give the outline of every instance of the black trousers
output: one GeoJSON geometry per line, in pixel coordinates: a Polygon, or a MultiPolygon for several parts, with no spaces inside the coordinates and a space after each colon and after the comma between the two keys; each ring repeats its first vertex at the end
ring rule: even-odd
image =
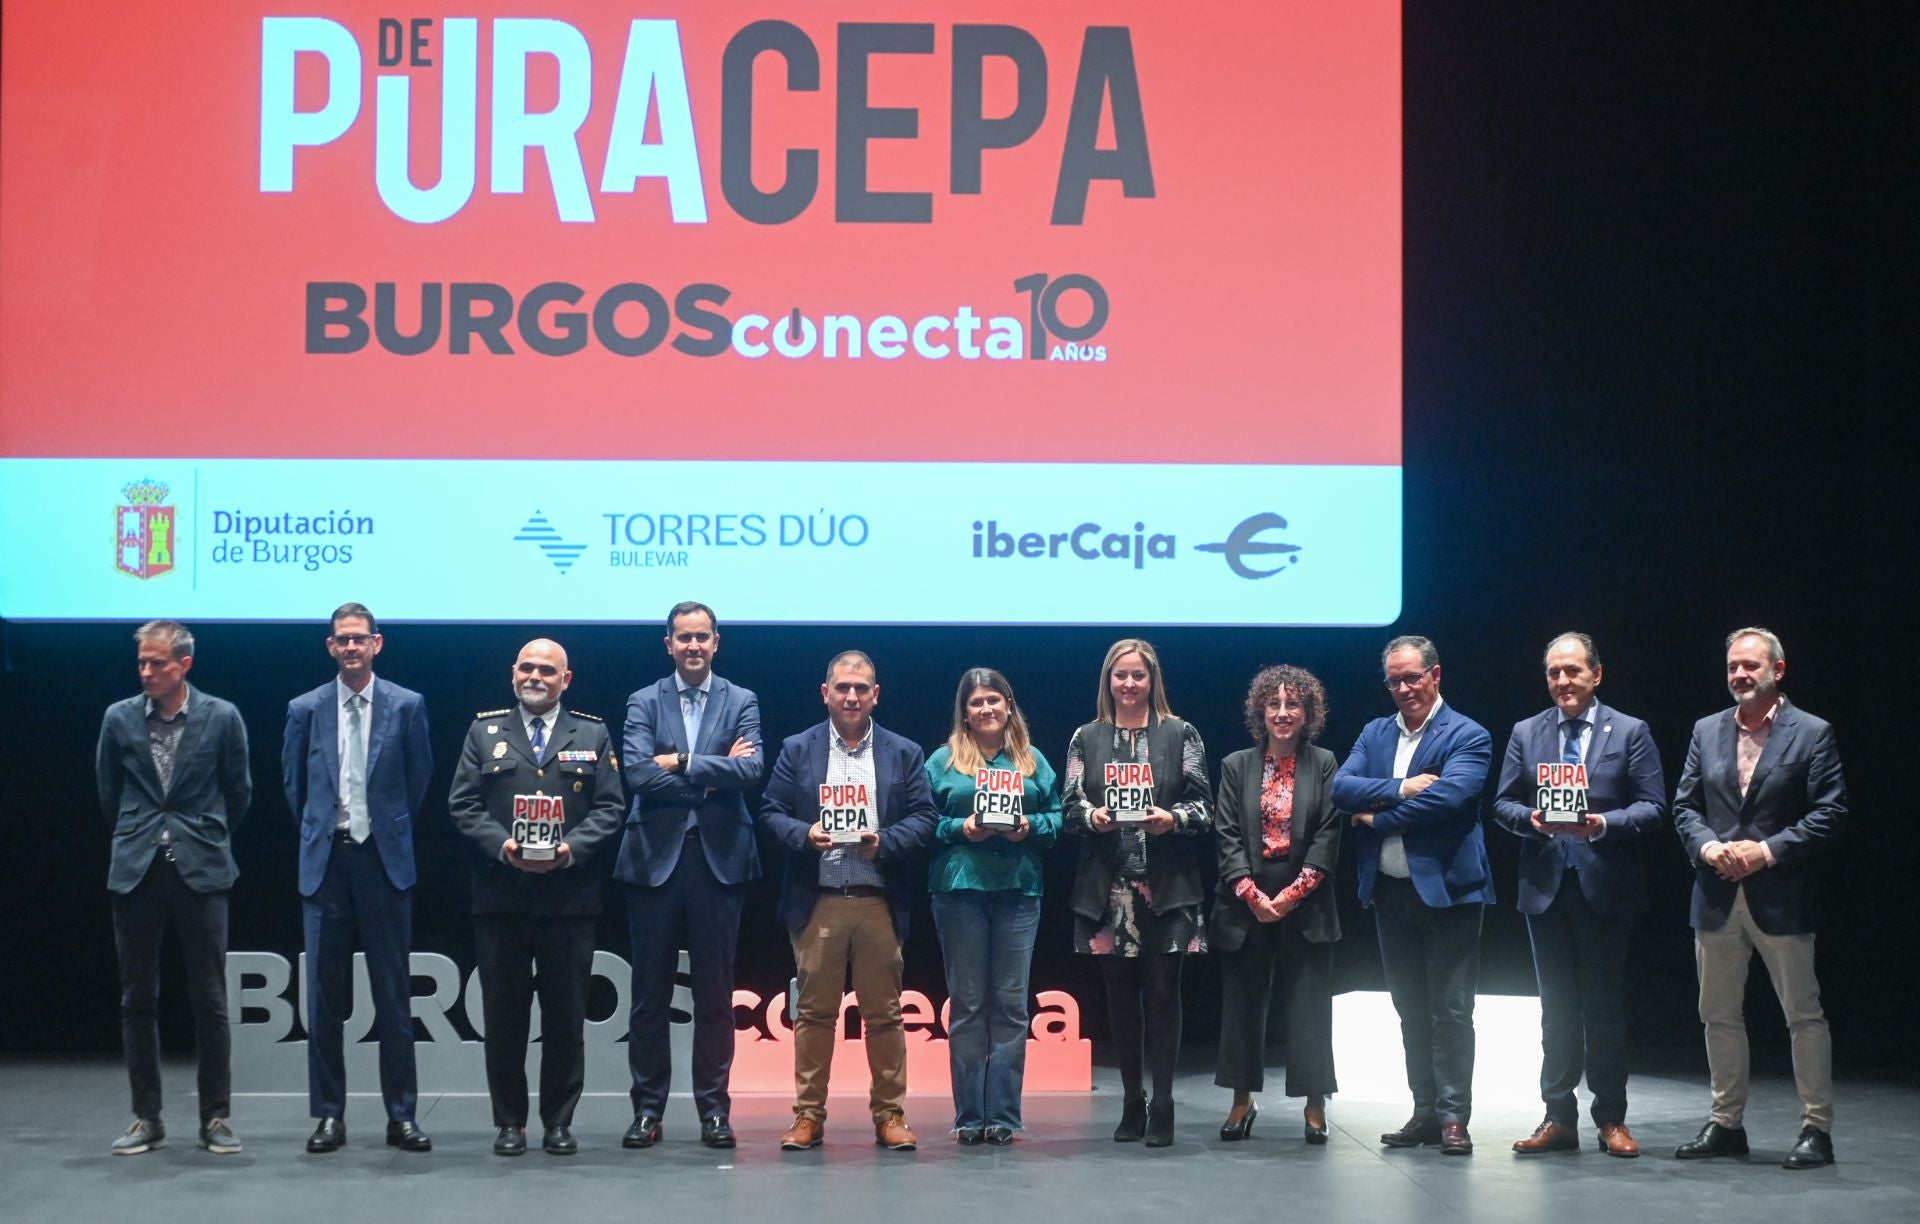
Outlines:
{"type": "Polygon", "coordinates": [[[1180,980],[1185,954],[1148,952],[1135,957],[1097,955],[1107,996],[1110,1028],[1122,1081],[1123,1095],[1130,1101],[1142,1096],[1142,1061],[1151,1080],[1153,1100],[1170,1102],[1182,1031],[1180,980]]]}
{"type": "Polygon", "coordinates": [[[623,887],[633,963],[628,1049],[633,1111],[663,1114],[671,1080],[670,1027],[678,952],[683,943],[689,955],[694,1033],[691,1074],[694,1103],[701,1119],[730,1113],[729,1075],[735,1049],[735,1020],[732,999],[737,939],[745,887],[724,885],[714,877],[697,837],[688,837],[671,876],[658,888],[623,887]]]}
{"type": "Polygon", "coordinates": [[[162,938],[170,920],[182,945],[195,1030],[200,1122],[229,1116],[231,1046],[224,967],[228,938],[228,897],[225,892],[195,893],[184,884],[175,865],[158,853],[140,883],[129,893],[112,895],[113,926],[122,987],[121,1010],[123,1044],[130,1081],[133,1112],[139,1118],[159,1119],[163,1107],[157,1010],[162,938]]]}
{"type": "MultiPolygon", "coordinates": [[[[1291,917],[1276,923],[1253,923],[1240,950],[1219,953],[1222,982],[1222,1022],[1215,1084],[1238,1091],[1260,1092],[1264,1087],[1265,1039],[1276,968],[1281,978],[1282,1006],[1287,1024],[1286,1096],[1327,1096],[1337,1091],[1333,1054],[1331,1000],[1334,944],[1309,942],[1300,935],[1301,925],[1291,917]]],[[[1284,863],[1262,864],[1254,880],[1269,896],[1286,886],[1292,873],[1284,863]]],[[[1215,903],[1245,905],[1240,899],[1225,894],[1215,903]]],[[[1329,878],[1318,887],[1332,887],[1329,878]]]]}
{"type": "Polygon", "coordinates": [[[344,1117],[346,1101],[344,1026],[353,1006],[352,975],[355,942],[364,950],[379,1046],[379,1071],[384,1107],[389,1120],[410,1121],[415,1117],[417,1086],[410,976],[411,891],[393,887],[372,838],[359,845],[337,835],[320,888],[302,900],[304,940],[307,957],[310,1111],[312,1117],[344,1117]]]}
{"type": "Polygon", "coordinates": [[[1416,1117],[1465,1124],[1470,1120],[1475,1049],[1473,1016],[1479,959],[1479,938],[1484,907],[1480,902],[1433,909],[1423,902],[1411,881],[1381,874],[1377,880],[1373,900],[1384,974],[1401,1027],[1407,1075],[1416,1117]]]}
{"type": "Polygon", "coordinates": [[[526,915],[477,915],[474,944],[483,1000],[485,1061],[495,1127],[524,1128],[530,1115],[526,1065],[532,1000],[537,996],[541,1007],[540,1118],[545,1129],[569,1125],[584,1086],[584,1024],[595,929],[593,917],[538,917],[526,915]]]}
{"type": "Polygon", "coordinates": [[[1576,873],[1566,872],[1552,902],[1542,914],[1526,916],[1541,1001],[1542,1047],[1541,1092],[1548,1116],[1569,1126],[1577,1122],[1576,1088],[1584,1071],[1592,1096],[1591,1114],[1596,1126],[1624,1122],[1627,1110],[1627,1073],[1624,995],[1624,981],[1631,917],[1610,917],[1596,912],[1581,890],[1576,873]]]}

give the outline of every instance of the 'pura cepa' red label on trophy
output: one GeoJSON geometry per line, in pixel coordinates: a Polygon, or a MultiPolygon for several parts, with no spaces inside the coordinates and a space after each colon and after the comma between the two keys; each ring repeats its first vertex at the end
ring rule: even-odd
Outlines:
{"type": "Polygon", "coordinates": [[[819,819],[834,845],[859,843],[862,833],[874,830],[871,799],[867,785],[863,783],[823,784],[819,787],[819,819]]]}
{"type": "Polygon", "coordinates": [[[973,813],[982,827],[1015,828],[1023,816],[1024,777],[1018,770],[981,767],[975,774],[976,789],[973,801],[973,813]]]}
{"type": "Polygon", "coordinates": [[[1130,823],[1143,822],[1152,806],[1155,786],[1151,765],[1139,762],[1114,762],[1106,764],[1104,783],[1104,804],[1115,821],[1130,823]]]}
{"type": "Polygon", "coordinates": [[[1540,812],[1542,824],[1582,824],[1589,810],[1588,774],[1585,764],[1557,763],[1540,763],[1536,767],[1537,786],[1536,807],[1540,812]]]}
{"type": "Polygon", "coordinates": [[[564,837],[565,812],[563,798],[536,793],[532,795],[514,795],[512,833],[513,839],[519,844],[521,857],[532,860],[548,860],[554,857],[556,844],[564,837]]]}

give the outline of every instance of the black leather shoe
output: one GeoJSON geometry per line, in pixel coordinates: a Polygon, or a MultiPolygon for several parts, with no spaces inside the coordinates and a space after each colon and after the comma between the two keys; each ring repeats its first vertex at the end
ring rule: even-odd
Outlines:
{"type": "Polygon", "coordinates": [[[493,1146],[493,1153],[499,1156],[520,1156],[527,1152],[527,1144],[524,1129],[504,1126],[498,1130],[493,1146]]]}
{"type": "Polygon", "coordinates": [[[1154,1101],[1149,1104],[1144,1132],[1144,1144],[1148,1147],[1164,1147],[1172,1144],[1174,1137],[1174,1116],[1173,1103],[1170,1099],[1154,1101]]]}
{"type": "Polygon", "coordinates": [[[661,1120],[658,1116],[645,1112],[636,1115],[632,1124],[622,1137],[622,1147],[630,1149],[643,1149],[648,1148],[659,1142],[662,1136],[661,1120]]]}
{"type": "MultiPolygon", "coordinates": [[[[701,1120],[701,1143],[707,1147],[715,1149],[731,1149],[736,1147],[736,1138],[726,1115],[714,1115],[701,1120]]],[[[653,1131],[657,1142],[659,1132],[657,1122],[653,1131]]]]}
{"type": "Polygon", "coordinates": [[[343,1119],[335,1117],[326,1117],[321,1119],[306,1144],[307,1152],[317,1154],[331,1153],[346,1145],[346,1136],[343,1119]]]}
{"type": "Polygon", "coordinates": [[[1242,1141],[1247,1139],[1250,1135],[1253,1124],[1258,1114],[1257,1101],[1250,1101],[1247,1109],[1237,1121],[1229,1120],[1223,1123],[1219,1133],[1222,1141],[1242,1141]]]}
{"type": "Polygon", "coordinates": [[[1328,1141],[1329,1133],[1326,1117],[1324,1098],[1310,1098],[1308,1106],[1303,1111],[1303,1136],[1305,1144],[1317,1146],[1325,1145],[1328,1141]],[[1317,1125],[1313,1123],[1306,1112],[1317,1108],[1322,1121],[1317,1125]],[[1317,1100],[1322,1102],[1316,1106],[1312,1102],[1317,1100]]]}
{"type": "Polygon", "coordinates": [[[1147,1100],[1143,1097],[1134,1097],[1125,1102],[1121,1119],[1113,1134],[1113,1141],[1118,1142],[1138,1142],[1142,1139],[1145,1129],[1147,1113],[1147,1100]]]}
{"type": "Polygon", "coordinates": [[[567,1126],[562,1125],[547,1129],[543,1135],[542,1147],[545,1152],[552,1155],[570,1156],[578,1153],[578,1145],[567,1126]]]}
{"type": "Polygon", "coordinates": [[[984,1127],[977,1126],[957,1127],[954,1137],[957,1143],[963,1146],[977,1146],[984,1142],[986,1132],[984,1127]]]}
{"type": "Polygon", "coordinates": [[[1015,1140],[1015,1133],[1010,1127],[1002,1126],[988,1127],[985,1133],[985,1139],[988,1144],[1001,1147],[1010,1146],[1015,1140]]]}
{"type": "Polygon", "coordinates": [[[1834,1163],[1834,1151],[1830,1134],[1810,1125],[1803,1128],[1796,1143],[1784,1160],[1783,1167],[1789,1169],[1804,1169],[1822,1167],[1834,1163]]]}
{"type": "Polygon", "coordinates": [[[1674,1152],[1675,1159],[1686,1160],[1726,1156],[1746,1156],[1750,1150],[1744,1128],[1726,1127],[1709,1120],[1694,1139],[1678,1146],[1674,1152]]]}
{"type": "Polygon", "coordinates": [[[1384,1133],[1380,1137],[1380,1143],[1386,1147],[1403,1148],[1438,1144],[1441,1140],[1441,1126],[1437,1118],[1416,1116],[1411,1118],[1396,1131],[1384,1133]]]}
{"type": "Polygon", "coordinates": [[[389,1120],[386,1130],[386,1143],[404,1151],[417,1152],[431,1151],[432,1141],[413,1120],[398,1121],[389,1120]]]}

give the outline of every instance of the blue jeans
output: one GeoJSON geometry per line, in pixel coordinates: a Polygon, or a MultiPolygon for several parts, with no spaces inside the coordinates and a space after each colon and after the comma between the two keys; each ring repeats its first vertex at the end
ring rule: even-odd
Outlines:
{"type": "Polygon", "coordinates": [[[1040,898],[1006,890],[933,892],[931,902],[945,961],[950,1002],[949,1045],[956,1128],[1001,1126],[1021,1130],[1021,1100],[1029,1019],[1028,990],[1030,966],[1040,912],[1040,898]]]}

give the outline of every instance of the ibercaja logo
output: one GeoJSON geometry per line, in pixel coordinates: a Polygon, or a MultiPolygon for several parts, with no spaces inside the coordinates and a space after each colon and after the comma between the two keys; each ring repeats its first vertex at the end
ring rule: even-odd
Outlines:
{"type": "MultiPolygon", "coordinates": [[[[831,213],[832,225],[934,226],[937,204],[997,190],[996,208],[1042,210],[1048,227],[1084,226],[1094,185],[1111,181],[1099,203],[1112,208],[1156,197],[1146,113],[1130,27],[1084,26],[1074,44],[1013,25],[846,21],[805,27],[779,19],[752,20],[727,34],[716,64],[688,52],[713,50],[709,18],[630,20],[618,41],[604,19],[575,22],[552,17],[381,17],[348,25],[325,15],[261,19],[258,191],[269,196],[305,190],[315,172],[295,170],[337,143],[372,149],[365,182],[387,215],[426,228],[486,210],[488,198],[538,195],[541,165],[556,226],[648,226],[632,243],[717,220],[773,228],[831,213]],[[882,168],[897,154],[919,167],[929,164],[923,107],[901,105],[878,83],[929,64],[946,75],[944,180],[899,182],[882,168]],[[1042,138],[1050,70],[1072,73],[1065,122],[1046,129],[1053,172],[1044,179],[985,173],[996,157],[1042,138]],[[988,104],[989,84],[1011,74],[1012,111],[988,104]],[[823,61],[832,66],[830,111],[806,99],[824,90],[823,61]],[[717,140],[703,138],[695,116],[718,112],[717,140]],[[718,161],[717,198],[702,170],[718,161]],[[412,97],[437,82],[439,99],[412,97]],[[362,104],[371,67],[371,106],[362,104]]],[[[474,280],[310,280],[305,287],[305,351],[311,354],[422,353],[566,356],[591,349],[634,358],[668,347],[686,356],[833,361],[947,360],[1107,362],[1108,291],[1085,271],[1018,273],[1010,300],[987,304],[937,296],[873,305],[763,301],[715,271],[711,279],[474,280]]],[[[316,190],[338,195],[343,162],[334,159],[316,190]]]]}

